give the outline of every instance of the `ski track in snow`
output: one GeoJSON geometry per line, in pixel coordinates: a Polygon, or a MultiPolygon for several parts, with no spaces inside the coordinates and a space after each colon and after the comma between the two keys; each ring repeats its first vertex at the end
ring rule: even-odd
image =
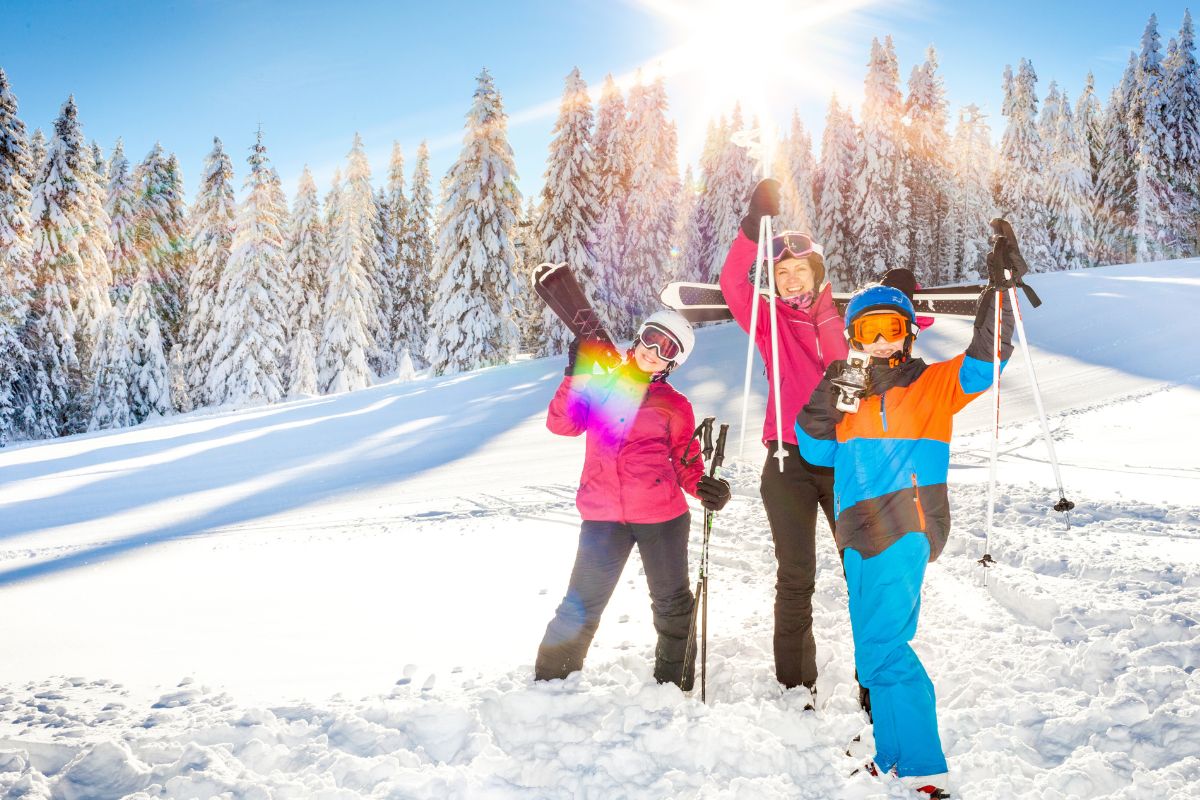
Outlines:
{"type": "MultiPolygon", "coordinates": [[[[565,585],[577,523],[572,444],[543,438],[527,466],[553,478],[531,485],[487,451],[453,463],[461,474],[439,473],[396,498],[368,492],[355,500],[181,532],[169,553],[252,560],[257,547],[289,560],[310,549],[315,557],[422,558],[401,580],[421,581],[422,605],[365,609],[382,618],[366,631],[389,638],[388,616],[437,616],[442,564],[466,556],[486,561],[466,579],[480,582],[504,569],[513,576],[477,586],[475,601],[523,618],[506,666],[454,654],[454,666],[394,662],[389,680],[370,692],[254,703],[199,674],[152,685],[87,675],[46,675],[13,681],[23,654],[58,643],[55,623],[14,640],[12,618],[0,630],[0,797],[7,798],[631,798],[915,798],[900,784],[849,773],[855,764],[842,753],[866,721],[857,706],[844,582],[829,532],[820,524],[814,624],[819,650],[818,711],[805,713],[806,692],[781,692],[772,665],[774,553],[757,490],[762,462],[732,458],[723,471],[736,497],[716,519],[711,544],[708,703],[652,681],[653,635],[638,556],[632,556],[583,670],[562,682],[533,685],[530,664],[540,631],[565,585]],[[557,543],[551,565],[517,571],[518,559],[549,540],[557,543]],[[498,463],[514,473],[496,485],[467,486],[498,463]],[[450,491],[428,494],[427,487],[450,482],[450,491]]],[[[940,727],[958,798],[1200,798],[1200,513],[1194,432],[1184,441],[1171,425],[1196,408],[1196,379],[1165,381],[1158,366],[1138,364],[1139,381],[1092,382],[1092,400],[1051,403],[1050,426],[1074,510],[1067,519],[1049,509],[1056,499],[1040,428],[1020,399],[1017,421],[1001,429],[1001,467],[993,532],[985,532],[990,431],[968,416],[954,438],[950,476],[953,529],[944,554],[929,569],[916,647],[937,688],[940,727]],[[986,543],[997,563],[986,571],[976,563],[986,543]]],[[[7,453],[35,499],[98,480],[123,453],[53,451],[44,461],[28,446],[7,453]]],[[[0,536],[0,568],[85,556],[130,536],[119,528],[76,536],[0,536]]],[[[275,416],[304,427],[303,405],[220,417],[191,416],[189,424],[249,437],[275,416]]],[[[475,381],[498,396],[524,396],[537,381],[537,364],[439,382],[429,393],[475,381]]],[[[688,391],[699,410],[722,407],[730,388],[699,368],[688,391]]],[[[0,585],[6,613],[33,613],[21,605],[38,581],[0,585]]],[[[172,438],[172,425],[128,432],[154,465],[157,440],[172,438]]],[[[700,335],[736,356],[745,345],[736,331],[713,329],[700,335]]],[[[325,603],[344,619],[363,610],[340,599],[343,586],[335,582],[325,603]]],[[[1037,276],[1043,297],[1086,276],[1037,276]]],[[[254,608],[256,586],[223,588],[212,589],[254,608]]],[[[385,571],[352,574],[349,590],[367,591],[385,571]]],[[[99,566],[53,578],[55,587],[102,573],[99,566]]],[[[425,385],[368,389],[408,397],[426,393],[425,385]]],[[[700,549],[699,512],[693,510],[692,566],[700,549]]],[[[389,402],[376,393],[353,408],[385,409],[389,402]]],[[[198,632],[237,621],[190,619],[198,632]]],[[[172,605],[172,596],[147,594],[140,603],[172,605]]],[[[476,638],[494,631],[449,631],[441,635],[476,638]]],[[[314,641],[336,650],[336,639],[314,631],[314,641]]],[[[1065,341],[1059,361],[1084,351],[1065,341]]],[[[311,403],[336,415],[339,399],[311,403]]],[[[1131,266],[1095,275],[1120,280],[1131,266]]],[[[541,426],[516,424],[527,440],[541,426]]],[[[157,654],[128,652],[130,664],[157,654]]],[[[373,602],[393,602],[385,586],[373,602]]],[[[432,417],[438,400],[417,408],[432,417]]],[[[164,570],[163,554],[145,568],[164,570]]],[[[313,581],[300,566],[293,581],[313,581]]]]}

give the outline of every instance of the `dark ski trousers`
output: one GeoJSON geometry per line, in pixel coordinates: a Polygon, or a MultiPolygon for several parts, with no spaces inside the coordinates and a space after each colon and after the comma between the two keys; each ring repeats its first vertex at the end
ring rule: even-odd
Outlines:
{"type": "MultiPolygon", "coordinates": [[[[660,682],[681,683],[693,601],[687,559],[690,512],[663,523],[639,524],[584,520],[582,524],[577,554],[566,594],[548,626],[538,652],[535,667],[535,680],[563,679],[572,672],[580,670],[605,608],[615,588],[634,545],[638,547],[649,589],[654,626],[658,634],[654,676],[660,682]]],[[[689,679],[695,673],[693,667],[688,669],[689,679]]]]}
{"type": "Polygon", "coordinates": [[[833,508],[833,476],[811,471],[802,465],[798,447],[786,442],[782,445],[787,453],[782,474],[774,457],[779,443],[771,440],[762,474],[760,489],[773,537],[777,562],[774,645],[774,652],[777,680],[788,689],[801,685],[813,688],[817,678],[816,649],[812,626],[812,604],[816,575],[816,531],[818,506],[823,511],[831,529],[834,523],[833,508]]]}

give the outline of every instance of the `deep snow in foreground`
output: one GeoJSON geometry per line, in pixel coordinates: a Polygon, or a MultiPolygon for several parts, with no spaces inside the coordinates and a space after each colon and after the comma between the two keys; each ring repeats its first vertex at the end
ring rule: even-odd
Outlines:
{"type": "MultiPolygon", "coordinates": [[[[6,448],[0,457],[0,795],[8,797],[752,798],[912,798],[904,788],[850,772],[844,746],[865,725],[855,699],[845,588],[830,537],[822,536],[815,614],[821,672],[817,713],[773,680],[771,645],[774,559],[757,490],[764,392],[759,375],[744,458],[733,441],[726,471],[736,494],[713,528],[708,705],[650,679],[654,633],[640,563],[635,556],[606,614],[584,672],[562,682],[533,686],[530,667],[538,641],[566,585],[579,521],[572,502],[583,444],[545,432],[543,410],[561,374],[561,359],[550,359],[238,412],[193,414],[121,432],[6,448]]],[[[963,798],[1200,798],[1200,413],[1200,356],[1179,326],[1200,310],[1200,260],[1034,276],[1045,305],[1025,317],[1073,512],[1070,526],[1048,507],[1057,499],[1021,356],[1005,374],[998,513],[989,549],[999,563],[982,577],[990,409],[982,399],[958,418],[950,474],[954,529],[945,554],[929,569],[917,646],[935,683],[953,785],[963,798]]],[[[702,414],[738,424],[745,337],[729,324],[700,330],[698,352],[675,380],[702,414]]],[[[949,357],[966,345],[969,322],[939,321],[916,346],[926,359],[949,357]]]]}

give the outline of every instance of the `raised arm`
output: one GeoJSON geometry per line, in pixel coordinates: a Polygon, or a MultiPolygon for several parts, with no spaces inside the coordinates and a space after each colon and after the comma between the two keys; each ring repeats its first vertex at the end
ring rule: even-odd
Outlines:
{"type": "Polygon", "coordinates": [[[740,327],[749,332],[749,327],[753,302],[758,302],[749,276],[756,256],[760,221],[765,216],[777,216],[780,211],[780,183],[773,179],[764,179],[758,183],[753,191],[746,216],[742,219],[740,229],[727,255],[721,271],[720,280],[721,288],[731,312],[740,327]]]}

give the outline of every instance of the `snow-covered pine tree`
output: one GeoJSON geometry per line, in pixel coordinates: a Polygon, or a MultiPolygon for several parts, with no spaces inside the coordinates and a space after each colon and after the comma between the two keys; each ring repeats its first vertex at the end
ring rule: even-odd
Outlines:
{"type": "Polygon", "coordinates": [[[324,199],[325,219],[325,229],[331,235],[337,228],[338,223],[337,212],[341,204],[342,176],[340,167],[335,169],[329,189],[324,199]]]}
{"type": "Polygon", "coordinates": [[[209,378],[208,392],[212,402],[238,404],[275,402],[284,396],[283,366],[287,363],[285,335],[287,322],[283,230],[287,215],[287,207],[278,176],[269,161],[260,129],[247,161],[251,168],[244,185],[246,196],[238,209],[235,234],[227,267],[227,281],[222,291],[225,299],[218,325],[220,334],[209,378]]]}
{"type": "Polygon", "coordinates": [[[26,338],[26,322],[29,314],[35,280],[31,242],[30,196],[29,175],[31,167],[25,127],[18,115],[18,101],[9,84],[5,71],[0,67],[0,448],[24,427],[24,412],[28,402],[28,381],[30,377],[30,361],[26,338]]]}
{"type": "Polygon", "coordinates": [[[445,178],[435,261],[440,280],[429,316],[432,330],[424,353],[435,374],[444,374],[507,362],[514,354],[520,337],[512,302],[523,289],[515,276],[512,234],[521,202],[512,150],[506,136],[507,117],[490,73],[485,69],[479,74],[472,108],[468,114],[463,148],[445,178]]]}
{"type": "MultiPolygon", "coordinates": [[[[144,259],[126,307],[124,325],[127,334],[129,377],[128,386],[130,411],[136,425],[152,415],[164,416],[172,409],[169,368],[159,324],[158,311],[151,285],[152,277],[152,262],[144,259]]],[[[120,355],[117,362],[120,368],[120,355]]]]}
{"type": "Polygon", "coordinates": [[[1038,135],[1042,143],[1044,208],[1045,214],[1043,221],[1052,266],[1047,268],[1056,270],[1063,268],[1058,259],[1060,249],[1058,240],[1059,222],[1057,215],[1058,207],[1054,200],[1055,184],[1054,170],[1057,158],[1054,148],[1057,140],[1064,96],[1059,90],[1056,82],[1052,80],[1049,85],[1038,120],[1038,135]]]}
{"type": "Polygon", "coordinates": [[[206,406],[213,400],[208,393],[208,380],[221,336],[219,321],[229,297],[221,292],[231,251],[236,223],[236,204],[233,185],[234,175],[231,162],[219,138],[213,137],[213,148],[205,159],[203,173],[192,215],[191,248],[195,260],[189,277],[186,348],[186,383],[193,406],[206,406]]]}
{"type": "Polygon", "coordinates": [[[719,121],[710,119],[699,163],[700,173],[693,191],[695,196],[688,200],[691,209],[683,246],[683,280],[707,282],[714,251],[718,246],[713,235],[713,218],[714,196],[708,189],[716,175],[722,151],[729,137],[728,122],[722,117],[719,121]]]}
{"type": "Polygon", "coordinates": [[[1171,137],[1174,158],[1172,172],[1173,202],[1172,206],[1173,225],[1180,244],[1178,255],[1186,257],[1195,256],[1200,250],[1200,174],[1200,68],[1197,64],[1195,49],[1195,35],[1190,11],[1186,9],[1173,56],[1168,60],[1166,97],[1167,125],[1171,137]]]}
{"type": "Polygon", "coordinates": [[[39,129],[35,129],[29,141],[30,186],[39,172],[47,157],[47,141],[43,132],[39,129]]]}
{"type": "Polygon", "coordinates": [[[684,176],[682,180],[672,237],[671,257],[673,262],[672,275],[675,280],[693,280],[688,268],[692,260],[689,251],[692,240],[700,238],[701,234],[692,231],[691,224],[698,219],[696,208],[699,202],[699,189],[695,180],[692,165],[685,166],[684,176]]]}
{"type": "Polygon", "coordinates": [[[392,335],[392,319],[396,313],[395,288],[398,281],[395,259],[397,247],[389,229],[390,206],[386,192],[380,187],[374,198],[376,215],[373,226],[374,240],[373,245],[374,251],[373,256],[376,267],[376,293],[379,312],[379,328],[376,338],[377,356],[374,368],[377,375],[389,375],[395,372],[398,355],[392,335]]]}
{"type": "Polygon", "coordinates": [[[1171,230],[1172,212],[1170,179],[1173,157],[1173,145],[1167,125],[1166,92],[1156,16],[1152,14],[1144,31],[1137,66],[1135,90],[1130,110],[1130,128],[1135,140],[1136,202],[1134,231],[1136,260],[1141,262],[1173,257],[1178,247],[1171,230]]]}
{"type": "Polygon", "coordinates": [[[321,327],[321,303],[324,292],[324,275],[329,258],[325,231],[314,181],[306,165],[300,178],[289,227],[286,251],[288,286],[290,292],[288,338],[289,353],[288,392],[290,396],[314,395],[318,393],[317,360],[317,342],[321,327]]]}
{"type": "Polygon", "coordinates": [[[85,385],[82,356],[90,349],[86,328],[81,327],[73,298],[88,274],[80,251],[87,223],[90,163],[79,127],[74,99],[70,97],[64,104],[55,123],[55,133],[33,184],[31,207],[33,264],[36,276],[31,315],[32,328],[31,357],[32,361],[30,431],[35,438],[49,438],[83,430],[89,415],[83,407],[85,385]]]}
{"type": "Polygon", "coordinates": [[[919,282],[925,285],[935,285],[946,282],[949,276],[939,269],[947,262],[948,243],[946,224],[953,178],[949,162],[950,139],[947,130],[947,107],[944,83],[939,73],[936,50],[931,46],[927,49],[925,61],[912,69],[909,82],[909,93],[906,103],[906,115],[909,121],[906,131],[906,183],[911,206],[909,245],[909,266],[919,282]]]}
{"type": "Polygon", "coordinates": [[[1095,249],[1098,264],[1115,264],[1132,262],[1135,257],[1134,239],[1136,175],[1136,143],[1129,126],[1129,115],[1136,83],[1136,57],[1131,53],[1121,82],[1113,89],[1103,117],[1104,140],[1103,147],[1104,157],[1099,175],[1095,232],[1096,236],[1095,249]]]}
{"type": "Polygon", "coordinates": [[[603,310],[613,335],[621,338],[631,333],[634,323],[626,309],[626,266],[624,260],[627,215],[626,206],[629,199],[630,147],[626,107],[621,91],[609,74],[603,84],[597,109],[593,149],[598,181],[597,203],[599,216],[596,229],[595,270],[596,305],[603,310]]]}
{"type": "Polygon", "coordinates": [[[356,134],[348,159],[348,172],[332,208],[327,208],[327,215],[336,222],[336,227],[329,230],[330,264],[323,307],[324,318],[318,358],[318,387],[324,393],[341,392],[367,387],[374,376],[369,360],[375,356],[379,345],[380,307],[375,284],[377,277],[375,230],[377,212],[370,184],[370,173],[360,137],[356,134]]]}
{"type": "Polygon", "coordinates": [[[130,382],[134,374],[133,355],[125,320],[126,306],[123,302],[113,306],[99,328],[94,350],[94,361],[95,365],[90,405],[91,417],[88,427],[89,431],[127,427],[137,423],[131,404],[130,382]]]}
{"type": "Polygon", "coordinates": [[[859,136],[849,109],[842,110],[835,94],[831,99],[822,138],[821,157],[818,168],[821,188],[817,210],[815,234],[824,247],[827,278],[838,291],[855,287],[852,208],[855,196],[855,174],[859,136]]]}
{"type": "Polygon", "coordinates": [[[1087,146],[1089,155],[1088,183],[1090,191],[1087,201],[1087,211],[1085,215],[1085,230],[1087,265],[1092,266],[1098,263],[1099,253],[1097,247],[1097,223],[1096,216],[1099,210],[1099,191],[1100,173],[1104,157],[1103,145],[1104,141],[1103,116],[1103,108],[1095,95],[1094,76],[1090,71],[1085,79],[1085,87],[1075,105],[1075,116],[1078,135],[1087,146]]]}
{"type": "Polygon", "coordinates": [[[404,350],[408,346],[407,313],[406,308],[413,300],[414,295],[419,298],[420,290],[414,292],[413,279],[404,262],[405,241],[409,201],[406,196],[403,152],[399,142],[393,142],[388,174],[386,234],[390,247],[391,305],[389,321],[389,339],[393,348],[392,357],[398,366],[404,350]]]}
{"type": "MultiPolygon", "coordinates": [[[[530,196],[518,216],[513,235],[514,259],[514,270],[521,286],[530,286],[533,271],[541,262],[541,247],[536,238],[535,226],[539,215],[537,197],[530,196]]],[[[520,334],[520,352],[533,353],[539,351],[547,337],[545,332],[546,320],[544,316],[545,306],[535,297],[530,301],[522,303],[514,308],[520,334]]],[[[551,322],[556,326],[563,325],[556,317],[551,322]]]]}
{"type": "Polygon", "coordinates": [[[1052,148],[1053,160],[1050,168],[1048,192],[1051,215],[1055,229],[1052,239],[1054,248],[1054,263],[1058,269],[1072,270],[1088,266],[1087,245],[1087,231],[1090,227],[1092,187],[1090,183],[1090,157],[1088,145],[1078,128],[1070,105],[1064,95],[1059,102],[1058,126],[1052,148]]]}
{"type": "Polygon", "coordinates": [[[734,137],[746,128],[740,107],[735,105],[712,175],[706,179],[708,210],[711,215],[712,246],[705,280],[717,282],[730,243],[736,236],[747,207],[751,191],[761,175],[756,172],[757,165],[747,148],[734,142],[734,137]]]}
{"type": "Polygon", "coordinates": [[[856,166],[854,218],[855,259],[847,265],[853,273],[851,283],[856,286],[878,278],[891,266],[908,263],[908,230],[911,216],[910,201],[903,177],[905,173],[905,151],[902,118],[903,112],[897,60],[890,35],[883,44],[873,38],[865,85],[865,94],[862,115],[862,138],[856,166]]]}
{"type": "MultiPolygon", "coordinates": [[[[594,276],[596,269],[594,253],[599,212],[599,188],[592,146],[593,115],[588,88],[576,67],[567,75],[558,118],[553,129],[545,173],[539,214],[534,223],[533,241],[539,262],[568,262],[589,297],[596,298],[594,276]]],[[[543,338],[537,354],[544,355],[564,352],[572,339],[570,332],[546,306],[543,310],[543,338]]]]}
{"type": "Polygon", "coordinates": [[[1010,67],[1006,67],[1004,80],[1005,96],[1002,112],[1008,119],[998,156],[995,177],[995,199],[999,212],[1009,220],[1021,238],[1023,253],[1033,271],[1045,271],[1054,268],[1049,243],[1044,173],[1046,168],[1045,147],[1039,134],[1036,89],[1037,76],[1030,62],[1022,58],[1015,78],[1010,67]]]}
{"type": "Polygon", "coordinates": [[[398,305],[397,348],[407,350],[413,362],[422,362],[428,331],[427,319],[437,281],[434,265],[434,204],[429,166],[429,152],[427,143],[422,142],[418,148],[416,164],[413,171],[410,193],[399,257],[399,265],[404,274],[408,292],[406,300],[398,305]]]}
{"type": "Polygon", "coordinates": [[[159,330],[168,350],[182,339],[186,299],[189,254],[185,204],[181,193],[177,166],[172,166],[174,157],[166,154],[157,142],[136,171],[135,179],[138,189],[136,212],[135,238],[138,252],[138,275],[142,273],[143,265],[150,284],[151,298],[159,320],[159,330]]]}
{"type": "Polygon", "coordinates": [[[112,276],[112,289],[109,295],[113,303],[121,305],[126,304],[137,274],[137,248],[135,237],[137,190],[124,152],[122,139],[118,139],[111,156],[108,172],[109,176],[105,210],[109,217],[109,237],[111,246],[108,252],[108,259],[112,276]]]}
{"type": "Polygon", "coordinates": [[[947,235],[947,256],[939,273],[947,283],[972,282],[986,277],[986,254],[989,248],[989,221],[996,216],[991,187],[991,181],[994,158],[990,128],[978,106],[971,104],[961,109],[950,149],[951,168],[953,176],[949,207],[945,224],[947,235]]]}
{"type": "Polygon", "coordinates": [[[629,136],[631,147],[626,244],[624,258],[625,304],[631,321],[635,324],[658,304],[658,296],[667,275],[664,269],[670,262],[670,242],[679,187],[676,130],[666,115],[668,104],[664,83],[661,77],[648,85],[639,84],[631,90],[629,104],[629,136]]]}
{"type": "Polygon", "coordinates": [[[816,163],[813,155],[811,137],[801,121],[798,111],[794,110],[788,135],[779,151],[778,165],[774,171],[782,183],[781,202],[781,218],[775,225],[776,230],[797,230],[814,234],[817,215],[815,202],[816,192],[816,163]]]}

